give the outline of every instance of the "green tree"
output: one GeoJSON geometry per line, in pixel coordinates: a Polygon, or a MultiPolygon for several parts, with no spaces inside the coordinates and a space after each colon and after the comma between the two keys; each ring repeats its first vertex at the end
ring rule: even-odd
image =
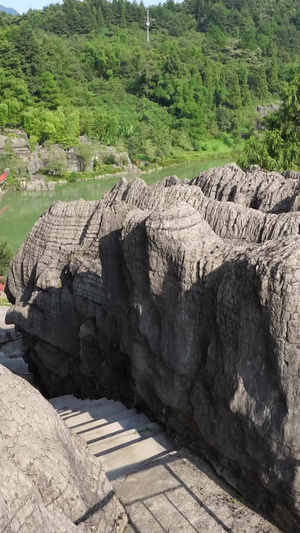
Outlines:
{"type": "Polygon", "coordinates": [[[250,50],[254,50],[257,48],[256,35],[256,31],[255,27],[251,26],[253,27],[248,27],[243,33],[240,41],[242,47],[250,50]]]}
{"type": "Polygon", "coordinates": [[[240,109],[242,105],[242,100],[239,82],[238,76],[237,72],[232,69],[228,69],[226,78],[227,98],[227,103],[228,107],[235,109],[240,109]]]}
{"type": "Polygon", "coordinates": [[[8,105],[5,103],[0,103],[0,130],[6,127],[8,116],[8,105]]]}
{"type": "Polygon", "coordinates": [[[267,76],[268,84],[270,92],[275,93],[278,91],[279,86],[278,69],[278,65],[276,57],[273,57],[271,61],[270,65],[267,71],[267,76]]]}
{"type": "Polygon", "coordinates": [[[249,86],[251,90],[252,90],[256,97],[261,99],[266,97],[268,93],[268,86],[265,67],[262,63],[259,65],[251,68],[249,72],[249,86]]]}
{"type": "Polygon", "coordinates": [[[0,275],[2,276],[6,276],[10,262],[12,258],[12,251],[10,246],[7,242],[7,241],[0,237],[0,275]]]}
{"type": "Polygon", "coordinates": [[[38,97],[51,109],[55,109],[59,105],[60,101],[60,93],[58,85],[52,73],[46,71],[41,74],[40,79],[39,87],[37,91],[38,97]]]}
{"type": "Polygon", "coordinates": [[[217,120],[219,128],[221,132],[230,132],[232,129],[233,123],[232,118],[232,114],[231,110],[224,106],[220,106],[217,110],[217,120]]]}
{"type": "Polygon", "coordinates": [[[246,167],[252,164],[257,164],[268,170],[275,170],[282,171],[288,169],[300,170],[300,122],[299,118],[300,114],[300,72],[288,86],[282,107],[278,112],[270,115],[266,120],[266,129],[263,135],[250,139],[246,145],[243,153],[240,157],[238,162],[241,166],[246,167]]]}
{"type": "Polygon", "coordinates": [[[96,151],[95,146],[93,143],[87,142],[80,142],[76,148],[76,154],[82,158],[84,166],[84,170],[86,170],[92,165],[93,155],[94,157],[96,151]]]}

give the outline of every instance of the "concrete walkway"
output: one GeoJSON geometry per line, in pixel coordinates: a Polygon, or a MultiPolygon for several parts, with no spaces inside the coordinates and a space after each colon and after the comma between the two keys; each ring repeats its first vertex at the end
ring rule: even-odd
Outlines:
{"type": "Polygon", "coordinates": [[[91,452],[102,461],[108,477],[112,482],[117,495],[127,510],[130,520],[129,533],[193,533],[197,532],[204,533],[279,533],[278,529],[241,501],[236,493],[221,479],[215,474],[207,462],[184,449],[177,452],[159,424],[151,421],[143,414],[139,414],[133,409],[128,409],[121,403],[103,398],[99,400],[79,400],[69,394],[49,401],[68,426],[85,440],[91,452]]]}

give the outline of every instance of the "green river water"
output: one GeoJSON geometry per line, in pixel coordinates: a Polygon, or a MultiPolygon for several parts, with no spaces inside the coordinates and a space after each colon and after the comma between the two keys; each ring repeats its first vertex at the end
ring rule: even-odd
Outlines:
{"type": "MultiPolygon", "coordinates": [[[[14,252],[16,251],[39,217],[41,213],[48,209],[51,204],[57,200],[66,201],[66,202],[82,198],[86,200],[96,200],[101,198],[105,192],[109,190],[119,181],[120,177],[116,176],[99,180],[80,181],[66,184],[57,184],[55,191],[43,191],[29,192],[23,191],[9,192],[0,198],[0,236],[6,239],[10,244],[14,252]]],[[[186,178],[190,179],[196,176],[202,171],[213,167],[222,166],[230,161],[222,159],[214,160],[188,163],[172,168],[168,168],[147,174],[141,176],[149,185],[167,176],[174,174],[181,178],[186,178]]],[[[137,177],[137,175],[125,175],[128,181],[137,177]]]]}

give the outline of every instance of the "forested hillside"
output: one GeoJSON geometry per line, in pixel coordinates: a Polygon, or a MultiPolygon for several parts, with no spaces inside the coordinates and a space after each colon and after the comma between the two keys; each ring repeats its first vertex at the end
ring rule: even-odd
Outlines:
{"type": "Polygon", "coordinates": [[[22,17],[13,17],[0,12],[0,127],[22,127],[30,136],[32,144],[45,141],[60,143],[65,148],[76,144],[81,133],[109,144],[124,145],[132,156],[146,157],[150,160],[168,155],[175,157],[183,151],[207,149],[209,139],[220,139],[230,144],[250,135],[254,127],[254,116],[257,103],[274,102],[281,99],[286,82],[292,79],[299,68],[300,36],[300,2],[295,0],[186,0],[179,5],[170,0],[166,4],[150,8],[151,25],[150,46],[146,40],[146,9],[144,5],[120,0],[109,2],[105,0],[65,0],[63,4],[53,4],[41,11],[30,11],[22,17]]]}
{"type": "Polygon", "coordinates": [[[238,159],[238,163],[244,167],[248,167],[253,164],[257,164],[263,168],[269,170],[283,171],[287,169],[299,171],[300,167],[300,76],[299,73],[286,89],[283,102],[279,110],[275,113],[270,114],[266,119],[265,124],[265,129],[263,133],[254,135],[247,141],[243,152],[238,159]]]}

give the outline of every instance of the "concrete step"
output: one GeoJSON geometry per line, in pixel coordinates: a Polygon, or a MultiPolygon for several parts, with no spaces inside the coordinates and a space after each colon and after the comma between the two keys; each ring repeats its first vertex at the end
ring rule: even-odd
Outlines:
{"type": "Polygon", "coordinates": [[[80,405],[83,400],[75,398],[69,399],[70,398],[66,398],[64,401],[63,399],[55,404],[53,404],[53,406],[57,412],[61,415],[62,413],[71,411],[71,410],[76,408],[80,405]]]}
{"type": "Polygon", "coordinates": [[[120,402],[113,402],[112,404],[101,406],[94,406],[88,411],[79,414],[73,415],[75,416],[65,418],[64,421],[70,428],[75,428],[82,424],[92,421],[105,419],[109,416],[118,413],[122,411],[126,411],[126,407],[120,402]]]}
{"type": "Polygon", "coordinates": [[[126,448],[135,442],[139,442],[162,433],[162,428],[160,424],[156,423],[151,423],[150,422],[144,425],[137,429],[131,429],[123,432],[118,435],[98,440],[99,441],[94,442],[88,446],[90,452],[96,456],[99,457],[105,456],[108,453],[126,448]]]}
{"type": "Polygon", "coordinates": [[[55,397],[48,400],[51,405],[55,408],[59,408],[60,404],[63,405],[67,405],[67,402],[69,402],[73,400],[71,399],[78,400],[75,396],[71,395],[62,395],[64,396],[55,397]]]}
{"type": "Polygon", "coordinates": [[[80,409],[94,400],[84,399],[84,400],[76,398],[70,400],[66,398],[65,402],[61,401],[59,404],[54,406],[56,410],[60,413],[60,416],[65,415],[74,411],[80,411],[80,409]]]}
{"type": "Polygon", "coordinates": [[[70,402],[65,408],[56,409],[59,414],[64,420],[76,415],[87,411],[95,406],[102,406],[112,404],[115,400],[109,400],[106,398],[102,398],[97,400],[79,400],[70,402]]]}
{"type": "Polygon", "coordinates": [[[72,428],[72,430],[83,437],[92,430],[97,429],[103,429],[116,422],[121,422],[126,419],[137,416],[136,409],[123,409],[125,410],[115,414],[110,415],[105,418],[101,419],[97,419],[81,424],[77,427],[72,428]]]}
{"type": "Polygon", "coordinates": [[[173,448],[171,444],[163,432],[161,434],[145,439],[140,442],[134,443],[127,447],[110,452],[100,458],[102,462],[107,475],[108,479],[113,480],[127,475],[131,472],[138,470],[150,462],[163,457],[172,452],[173,448]]]}
{"type": "Polygon", "coordinates": [[[147,417],[143,414],[137,414],[134,412],[133,416],[130,416],[130,412],[135,410],[129,410],[124,413],[126,413],[126,418],[122,419],[117,415],[113,417],[118,419],[110,423],[102,425],[103,426],[93,427],[82,433],[82,437],[86,440],[87,443],[92,445],[93,443],[102,439],[113,438],[127,430],[136,429],[150,422],[147,417]]]}

